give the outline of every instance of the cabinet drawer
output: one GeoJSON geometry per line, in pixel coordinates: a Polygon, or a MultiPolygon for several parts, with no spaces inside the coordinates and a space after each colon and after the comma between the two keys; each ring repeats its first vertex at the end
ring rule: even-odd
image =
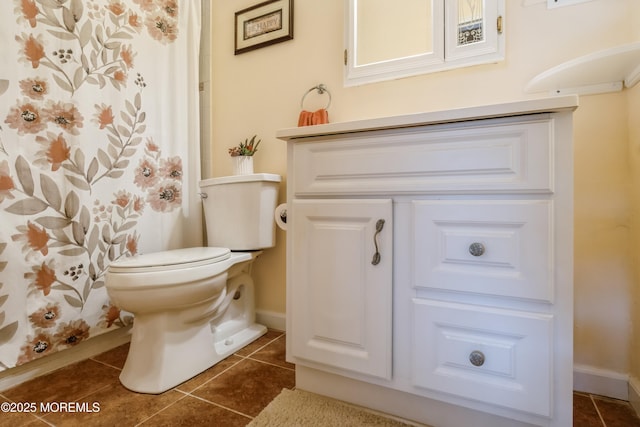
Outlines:
{"type": "Polygon", "coordinates": [[[516,191],[551,192],[550,156],[552,151],[551,120],[529,118],[506,124],[495,120],[485,120],[470,124],[452,124],[436,126],[407,128],[399,130],[356,133],[316,139],[310,138],[293,146],[294,191],[297,195],[326,194],[366,194],[396,192],[412,193],[423,192],[511,192],[516,191]]]}
{"type": "Polygon", "coordinates": [[[414,231],[412,263],[414,287],[437,289],[547,301],[553,301],[554,283],[552,254],[553,231],[551,224],[552,202],[547,200],[479,200],[475,201],[457,200],[419,200],[412,203],[412,223],[414,231]]]}
{"type": "Polygon", "coordinates": [[[551,415],[553,398],[551,386],[553,319],[552,315],[507,310],[428,300],[413,299],[413,326],[412,375],[415,386],[545,416],[551,415]]]}

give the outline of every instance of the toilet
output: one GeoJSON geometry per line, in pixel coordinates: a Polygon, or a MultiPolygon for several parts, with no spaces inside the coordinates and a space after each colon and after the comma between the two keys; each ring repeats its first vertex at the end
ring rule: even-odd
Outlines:
{"type": "Polygon", "coordinates": [[[202,372],[264,334],[267,327],[255,323],[254,284],[251,275],[252,262],[261,254],[260,250],[275,246],[274,212],[278,197],[280,175],[262,173],[206,179],[199,183],[203,205],[208,246],[178,249],[137,255],[113,261],[107,269],[105,278],[106,290],[113,304],[134,315],[130,350],[120,376],[121,383],[128,389],[136,392],[155,394],[162,393],[202,372]]]}

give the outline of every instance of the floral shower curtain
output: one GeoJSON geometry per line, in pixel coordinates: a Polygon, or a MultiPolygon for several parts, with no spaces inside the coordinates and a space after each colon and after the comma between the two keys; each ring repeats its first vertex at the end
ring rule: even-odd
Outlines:
{"type": "Polygon", "coordinates": [[[198,65],[200,26],[200,0],[3,0],[0,15],[0,139],[0,371],[73,346],[99,334],[131,323],[131,317],[110,304],[104,285],[104,274],[109,264],[116,259],[140,253],[201,244],[201,209],[196,193],[199,176],[198,65]]]}

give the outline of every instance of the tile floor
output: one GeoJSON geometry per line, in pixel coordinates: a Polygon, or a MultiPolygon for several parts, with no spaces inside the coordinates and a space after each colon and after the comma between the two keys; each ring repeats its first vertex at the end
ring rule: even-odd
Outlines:
{"type": "MultiPolygon", "coordinates": [[[[1,413],[0,427],[31,426],[115,426],[215,426],[224,427],[245,426],[284,388],[294,388],[295,382],[294,366],[285,361],[285,334],[271,329],[267,334],[198,376],[160,395],[147,395],[130,392],[119,384],[118,376],[125,360],[128,344],[27,382],[0,393],[0,402],[82,402],[90,409],[95,401],[99,406],[99,412],[1,413]]],[[[640,420],[627,402],[575,392],[574,397],[574,427],[640,427],[640,420]]]]}
{"type": "Polygon", "coordinates": [[[640,419],[628,402],[609,398],[601,396],[591,395],[574,391],[574,427],[640,427],[640,419]]]}
{"type": "Polygon", "coordinates": [[[99,403],[99,412],[0,413],[0,427],[28,426],[33,427],[48,426],[148,426],[214,426],[225,427],[245,426],[285,388],[295,388],[295,373],[293,365],[285,362],[285,333],[270,330],[263,336],[203,373],[176,387],[159,395],[138,394],[127,390],[119,383],[118,376],[126,358],[128,344],[1,392],[0,402],[65,402],[76,401],[84,403],[91,409],[94,402],[99,403]]]}

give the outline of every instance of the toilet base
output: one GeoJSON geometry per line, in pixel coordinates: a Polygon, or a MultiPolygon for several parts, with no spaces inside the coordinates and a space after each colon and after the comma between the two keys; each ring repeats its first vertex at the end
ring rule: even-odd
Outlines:
{"type": "Polygon", "coordinates": [[[127,358],[119,379],[123,386],[132,391],[141,393],[158,394],[168,390],[184,382],[206,370],[266,333],[268,328],[255,322],[254,297],[254,284],[244,264],[231,269],[226,294],[221,294],[219,301],[209,302],[216,308],[209,310],[205,307],[195,307],[191,310],[181,311],[176,310],[156,313],[143,313],[136,315],[133,326],[131,344],[127,358]]]}
{"type": "Polygon", "coordinates": [[[128,357],[120,376],[120,381],[124,387],[134,392],[150,394],[158,394],[168,390],[188,380],[213,366],[263,335],[267,332],[267,328],[260,324],[255,323],[223,340],[212,345],[213,352],[206,357],[201,357],[196,360],[190,356],[188,362],[184,360],[180,362],[182,367],[168,372],[161,366],[148,359],[144,360],[128,357]]]}
{"type": "Polygon", "coordinates": [[[260,324],[254,323],[254,324],[245,329],[240,331],[221,342],[215,343],[216,351],[219,354],[224,355],[221,360],[229,356],[262,336],[267,333],[267,328],[260,324]]]}

